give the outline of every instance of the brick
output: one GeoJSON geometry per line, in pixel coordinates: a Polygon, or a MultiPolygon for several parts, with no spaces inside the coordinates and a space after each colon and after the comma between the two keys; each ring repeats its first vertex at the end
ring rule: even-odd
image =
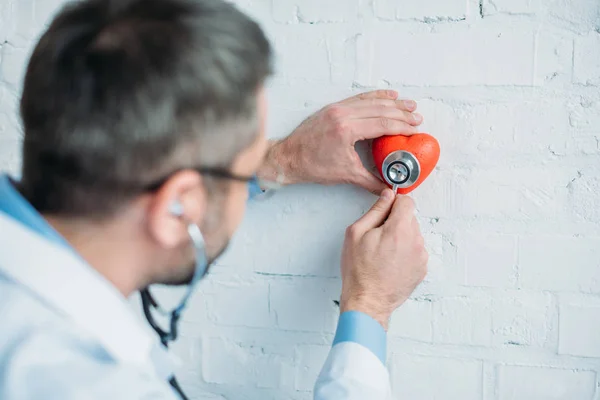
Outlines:
{"type": "Polygon", "coordinates": [[[584,37],[578,38],[575,41],[574,64],[573,82],[579,84],[596,86],[600,86],[600,57],[596,57],[600,52],[600,32],[593,32],[584,37]]]}
{"type": "Polygon", "coordinates": [[[536,290],[575,291],[586,293],[600,293],[600,258],[598,254],[600,239],[596,238],[580,238],[568,236],[539,236],[537,237],[524,237],[519,240],[519,259],[520,283],[523,288],[536,290]]]}
{"type": "Polygon", "coordinates": [[[452,196],[452,185],[451,181],[452,171],[437,170],[436,168],[427,179],[412,196],[415,201],[420,217],[438,218],[448,216],[452,214],[452,204],[449,200],[452,196]]]}
{"type": "Polygon", "coordinates": [[[479,152],[486,159],[498,154],[500,160],[504,160],[508,157],[518,154],[547,154],[550,150],[563,153],[571,139],[567,134],[571,128],[569,113],[569,108],[564,101],[552,102],[537,102],[519,101],[514,103],[488,103],[470,107],[467,113],[470,123],[468,128],[477,134],[461,142],[469,154],[475,154],[479,152]]]}
{"type": "Polygon", "coordinates": [[[598,20],[600,16],[600,3],[595,0],[548,0],[544,2],[547,10],[547,14],[553,18],[556,25],[563,26],[580,33],[587,33],[593,30],[600,28],[598,24],[598,20]]]}
{"type": "Polygon", "coordinates": [[[464,266],[457,263],[457,248],[451,235],[435,233],[435,227],[439,222],[439,218],[420,217],[420,212],[418,219],[425,242],[425,247],[429,255],[429,261],[427,267],[427,274],[424,280],[424,284],[432,283],[437,284],[448,284],[452,283],[459,284],[464,284],[464,266]]]}
{"type": "Polygon", "coordinates": [[[600,222],[600,209],[597,205],[599,200],[600,188],[600,176],[595,173],[588,173],[587,170],[585,175],[580,171],[578,176],[575,176],[569,185],[570,205],[571,212],[577,221],[591,223],[596,223],[600,222]]]}
{"type": "Polygon", "coordinates": [[[523,220],[527,221],[544,220],[563,214],[568,202],[568,190],[567,186],[577,173],[575,168],[562,167],[558,164],[542,168],[513,166],[499,161],[496,167],[488,168],[481,167],[470,172],[464,188],[460,193],[461,199],[458,212],[467,216],[478,218],[483,217],[503,218],[511,220],[523,220]]]}
{"type": "MultiPolygon", "coordinates": [[[[452,162],[460,153],[464,151],[465,139],[464,135],[471,129],[470,122],[467,112],[468,108],[463,104],[459,104],[437,100],[425,99],[416,98],[418,105],[418,112],[424,116],[424,121],[418,130],[435,136],[443,150],[440,155],[438,166],[442,168],[447,168],[452,172],[454,165],[452,162]]],[[[402,93],[402,97],[411,97],[410,95],[402,93]]],[[[424,183],[428,183],[435,175],[433,175],[424,183]]],[[[426,199],[422,199],[417,206],[422,207],[421,202],[426,199]]],[[[447,178],[443,181],[450,180],[452,178],[447,178]]],[[[414,196],[421,192],[417,191],[414,196]]],[[[435,174],[440,172],[436,170],[435,174]]]]}
{"type": "Polygon", "coordinates": [[[513,287],[516,285],[517,273],[516,267],[517,263],[516,253],[517,247],[516,237],[508,235],[489,235],[484,233],[474,234],[467,235],[464,239],[464,252],[466,272],[466,283],[469,285],[491,287],[513,287]]]}
{"type": "Polygon", "coordinates": [[[326,360],[331,349],[331,346],[305,345],[296,347],[296,358],[298,362],[296,369],[295,389],[301,391],[312,391],[319,374],[326,360]]]}
{"type": "Polygon", "coordinates": [[[477,133],[475,137],[472,137],[463,145],[467,147],[466,151],[470,153],[481,151],[486,154],[492,151],[501,151],[505,149],[515,150],[517,129],[518,123],[521,122],[521,115],[516,115],[522,107],[527,108],[529,113],[533,111],[526,105],[520,104],[517,106],[506,104],[488,104],[472,106],[468,111],[469,118],[471,123],[469,127],[472,131],[477,133]]]}
{"type": "Polygon", "coordinates": [[[597,334],[600,328],[600,306],[587,306],[564,304],[560,306],[559,333],[559,354],[565,354],[584,357],[600,357],[600,335],[597,334]]]}
{"type": "Polygon", "coordinates": [[[458,344],[488,346],[491,342],[491,312],[489,299],[483,298],[455,297],[441,298],[433,303],[434,322],[433,325],[434,342],[450,344],[458,344]]]}
{"type": "Polygon", "coordinates": [[[339,310],[333,301],[339,299],[341,291],[338,282],[325,282],[314,279],[305,279],[292,282],[280,282],[271,286],[270,302],[271,310],[275,315],[277,326],[283,329],[290,330],[324,332],[334,332],[337,324],[339,310]]]}
{"type": "Polygon", "coordinates": [[[363,34],[358,34],[350,36],[336,32],[327,35],[327,44],[330,60],[330,65],[331,81],[333,85],[347,86],[351,86],[354,82],[359,73],[358,65],[362,65],[362,58],[365,54],[361,51],[364,44],[363,34]]]}
{"type": "Polygon", "coordinates": [[[276,354],[270,354],[266,352],[264,347],[257,345],[244,344],[225,339],[212,337],[204,339],[202,365],[203,377],[206,382],[215,384],[244,385],[262,388],[278,388],[286,378],[286,376],[294,373],[291,360],[276,354]]]}
{"type": "Polygon", "coordinates": [[[583,101],[582,103],[573,107],[570,113],[569,119],[571,126],[580,131],[586,132],[597,133],[600,126],[600,101],[594,102],[583,101]]]}
{"type": "Polygon", "coordinates": [[[12,137],[12,126],[10,126],[10,124],[9,119],[7,115],[3,113],[0,113],[0,140],[7,141],[11,135],[12,137]]]}
{"type": "MultiPolygon", "coordinates": [[[[512,218],[519,213],[521,194],[519,186],[501,186],[489,179],[490,175],[496,178],[496,174],[488,174],[481,170],[473,172],[471,179],[468,180],[466,188],[461,195],[463,199],[461,208],[459,211],[465,215],[477,218],[483,217],[498,216],[502,218],[512,218]]],[[[504,172],[497,171],[497,173],[506,173],[506,169],[504,172]]]]}
{"type": "Polygon", "coordinates": [[[387,20],[398,20],[413,19],[430,22],[435,21],[461,20],[466,19],[468,11],[468,1],[464,0],[428,1],[418,2],[407,0],[375,0],[374,5],[375,15],[379,18],[387,20]]]}
{"type": "Polygon", "coordinates": [[[445,246],[444,237],[440,234],[426,232],[422,232],[425,242],[425,247],[429,255],[428,270],[425,278],[425,282],[439,282],[445,280],[447,272],[444,268],[444,254],[445,246]]]}
{"type": "Polygon", "coordinates": [[[233,283],[229,283],[211,282],[211,287],[203,289],[203,293],[207,299],[208,318],[213,322],[219,325],[241,326],[252,327],[270,327],[274,325],[274,318],[271,317],[269,307],[269,285],[265,282],[252,282],[243,284],[233,283]]]}
{"type": "Polygon", "coordinates": [[[558,164],[552,167],[541,168],[537,167],[533,168],[516,168],[507,172],[514,180],[514,188],[520,188],[519,203],[519,212],[517,217],[527,221],[541,221],[550,218],[555,218],[563,214],[566,207],[567,207],[568,191],[567,185],[577,174],[576,168],[562,167],[558,164]]]}
{"type": "Polygon", "coordinates": [[[6,38],[13,46],[24,47],[30,44],[38,33],[41,27],[34,23],[35,19],[35,9],[37,1],[35,0],[23,0],[21,1],[13,2],[8,8],[8,10],[3,10],[8,12],[7,23],[8,21],[6,28],[0,28],[0,30],[6,29],[6,38]]]}
{"type": "Polygon", "coordinates": [[[573,70],[573,41],[571,37],[564,35],[562,31],[555,31],[551,29],[540,29],[537,35],[537,43],[535,81],[535,85],[540,86],[549,86],[553,85],[557,86],[570,85],[572,80],[573,70]]]}
{"type": "Polygon", "coordinates": [[[1,61],[0,68],[0,81],[6,83],[9,89],[20,91],[26,68],[28,59],[28,54],[26,50],[21,48],[16,48],[9,44],[6,44],[1,47],[1,52],[0,57],[1,61]]]}
{"type": "MultiPolygon", "coordinates": [[[[254,0],[234,0],[229,2],[233,2],[240,10],[248,15],[253,19],[262,25],[263,24],[267,24],[271,19],[271,6],[270,1],[254,0]]],[[[267,27],[263,26],[263,30],[267,27]]],[[[268,35],[268,29],[266,29],[267,33],[268,35]]]]}
{"type": "Polygon", "coordinates": [[[273,1],[273,19],[278,22],[293,23],[291,22],[309,23],[332,22],[347,22],[356,20],[359,12],[359,0],[333,0],[324,5],[320,0],[302,0],[297,2],[289,1],[273,1]]]}
{"type": "Polygon", "coordinates": [[[431,342],[433,336],[432,329],[432,302],[427,300],[420,300],[408,299],[401,307],[394,312],[391,319],[388,333],[390,337],[398,337],[412,339],[419,341],[431,342]]]}
{"type": "Polygon", "coordinates": [[[483,6],[484,16],[495,15],[493,14],[503,13],[515,15],[516,14],[523,14],[527,15],[531,14],[535,14],[541,10],[542,4],[542,0],[484,0],[483,6]]]}
{"type": "Polygon", "coordinates": [[[556,369],[505,365],[497,368],[498,389],[498,400],[507,400],[524,399],[531,400],[592,400],[595,392],[596,374],[590,371],[556,369]]]}
{"type": "Polygon", "coordinates": [[[253,269],[260,274],[291,276],[302,276],[339,277],[341,252],[346,227],[352,223],[373,204],[373,197],[369,194],[357,189],[346,191],[332,191],[325,187],[315,187],[307,193],[303,187],[291,187],[267,202],[253,202],[248,218],[248,230],[242,233],[249,237],[245,245],[265,250],[259,252],[253,251],[246,262],[251,264],[253,269]],[[273,222],[265,225],[265,215],[273,222]],[[292,236],[303,240],[289,240],[292,236]],[[354,201],[347,201],[350,196],[354,201]]]}
{"type": "Polygon", "coordinates": [[[0,5],[0,47],[6,42],[11,33],[12,25],[10,15],[9,15],[11,4],[10,2],[2,2],[0,5]]]}
{"type": "Polygon", "coordinates": [[[20,157],[21,151],[21,142],[14,140],[0,140],[0,170],[7,173],[11,174],[13,176],[19,176],[20,172],[21,161],[20,157]]]}
{"type": "Polygon", "coordinates": [[[415,86],[470,86],[477,85],[500,86],[508,85],[529,86],[533,84],[535,51],[535,39],[533,33],[516,31],[498,33],[489,31],[418,34],[408,35],[386,29],[381,29],[370,37],[373,56],[370,60],[371,75],[368,82],[358,82],[368,85],[383,79],[393,84],[415,86]],[[416,53],[421,55],[426,48],[426,56],[415,57],[416,53]],[[402,42],[400,46],[398,36],[402,34],[402,42]],[[508,58],[512,63],[505,63],[508,58]]]}
{"type": "Polygon", "coordinates": [[[331,80],[330,63],[326,40],[324,36],[305,29],[291,30],[285,35],[281,35],[274,38],[274,45],[276,52],[277,71],[284,79],[298,79],[304,81],[312,81],[327,82],[331,80]],[[310,68],[306,68],[305,62],[310,60],[310,68]]]}
{"type": "Polygon", "coordinates": [[[36,25],[41,28],[48,26],[56,14],[62,9],[63,5],[68,2],[64,0],[42,0],[44,1],[36,0],[35,3],[34,13],[36,25]]]}
{"type": "Polygon", "coordinates": [[[482,365],[480,361],[406,355],[398,354],[393,359],[391,378],[394,390],[394,398],[403,399],[435,400],[442,399],[480,400],[482,396],[482,365]]]}
{"type": "Polygon", "coordinates": [[[195,393],[195,394],[194,398],[197,400],[227,400],[226,398],[220,395],[213,394],[207,393],[195,393]]]}
{"type": "Polygon", "coordinates": [[[550,295],[538,293],[525,293],[511,291],[503,293],[502,297],[492,299],[492,319],[493,343],[498,346],[511,345],[541,347],[556,349],[556,339],[558,327],[556,323],[557,311],[550,295]]]}
{"type": "Polygon", "coordinates": [[[0,141],[11,141],[15,142],[19,141],[22,136],[21,133],[21,128],[19,118],[19,102],[17,96],[0,82],[0,141]]]}

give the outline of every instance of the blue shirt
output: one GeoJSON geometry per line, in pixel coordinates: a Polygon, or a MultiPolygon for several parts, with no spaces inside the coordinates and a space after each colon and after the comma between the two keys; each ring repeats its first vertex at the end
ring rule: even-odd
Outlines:
{"type": "Polygon", "coordinates": [[[16,189],[13,185],[9,177],[5,175],[0,175],[0,210],[27,227],[37,233],[49,240],[69,247],[67,242],[35,209],[16,189]]]}

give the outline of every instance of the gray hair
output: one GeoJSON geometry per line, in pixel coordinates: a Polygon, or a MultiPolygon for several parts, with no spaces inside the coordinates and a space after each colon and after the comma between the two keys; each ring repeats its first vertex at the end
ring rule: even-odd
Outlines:
{"type": "Polygon", "coordinates": [[[23,168],[20,189],[38,211],[57,215],[98,216],[112,212],[146,186],[180,169],[198,167],[227,168],[238,153],[254,141],[258,133],[257,92],[271,72],[271,49],[261,27],[233,6],[220,0],[88,0],[70,4],[59,13],[38,43],[28,65],[21,103],[21,113],[24,127],[23,168]]]}

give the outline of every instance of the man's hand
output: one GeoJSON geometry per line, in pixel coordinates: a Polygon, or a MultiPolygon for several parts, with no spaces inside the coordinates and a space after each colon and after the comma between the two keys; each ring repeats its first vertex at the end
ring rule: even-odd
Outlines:
{"type": "Polygon", "coordinates": [[[418,132],[416,127],[422,123],[423,117],[415,112],[417,105],[413,100],[397,100],[398,92],[391,90],[379,90],[361,94],[327,106],[307,119],[287,138],[273,143],[264,166],[259,173],[259,177],[273,180],[278,174],[283,175],[283,184],[300,183],[337,184],[345,183],[358,185],[376,194],[387,186],[363,166],[354,146],[357,141],[376,138],[385,135],[410,135],[418,132]]]}
{"type": "Polygon", "coordinates": [[[341,312],[350,311],[358,311],[366,313],[381,323],[386,331],[391,313],[404,302],[424,278],[427,271],[428,255],[424,247],[424,241],[414,213],[414,203],[411,198],[399,195],[395,197],[391,189],[386,188],[377,203],[360,219],[347,229],[341,263],[343,288],[340,304],[341,312]]]}

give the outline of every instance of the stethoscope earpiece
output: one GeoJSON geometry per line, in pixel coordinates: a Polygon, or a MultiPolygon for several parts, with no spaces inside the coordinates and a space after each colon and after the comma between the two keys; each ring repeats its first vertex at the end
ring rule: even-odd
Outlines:
{"type": "Polygon", "coordinates": [[[176,200],[171,204],[169,208],[169,211],[173,216],[178,217],[182,217],[184,213],[184,209],[183,206],[180,201],[176,200]]]}
{"type": "MultiPolygon", "coordinates": [[[[209,261],[206,251],[206,247],[204,238],[199,228],[196,224],[184,221],[187,225],[187,232],[195,251],[195,265],[192,277],[190,281],[186,292],[176,307],[171,310],[164,310],[154,299],[148,288],[141,290],[143,311],[151,327],[156,331],[165,347],[177,338],[178,334],[177,326],[182,312],[186,306],[195,286],[205,275],[208,269],[209,261]],[[151,310],[154,309],[164,316],[170,318],[169,325],[169,331],[161,329],[154,319],[151,310]]],[[[174,216],[180,218],[184,216],[184,211],[183,206],[180,201],[174,201],[169,207],[169,212],[174,216]]]]}

